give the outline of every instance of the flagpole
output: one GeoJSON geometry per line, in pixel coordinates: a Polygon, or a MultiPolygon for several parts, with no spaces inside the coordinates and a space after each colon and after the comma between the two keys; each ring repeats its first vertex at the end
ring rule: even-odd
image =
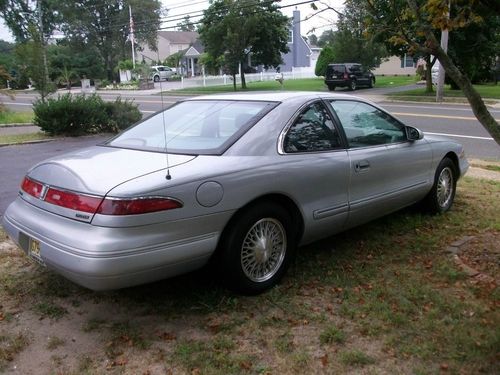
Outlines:
{"type": "Polygon", "coordinates": [[[135,61],[135,46],[134,27],[132,15],[131,6],[129,5],[130,25],[130,38],[132,49],[132,56],[133,68],[135,69],[136,62],[135,61]]]}

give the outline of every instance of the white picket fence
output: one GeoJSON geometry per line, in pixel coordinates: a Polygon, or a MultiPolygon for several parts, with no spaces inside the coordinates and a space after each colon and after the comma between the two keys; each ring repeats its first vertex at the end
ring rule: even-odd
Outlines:
{"type": "MultiPolygon", "coordinates": [[[[229,75],[214,76],[204,75],[188,79],[182,79],[181,83],[181,87],[204,87],[224,85],[233,85],[233,77],[229,75]]],[[[290,72],[282,72],[285,81],[289,80],[307,78],[315,78],[314,68],[295,68],[290,72]]],[[[276,72],[262,72],[258,73],[245,74],[245,79],[247,83],[253,82],[274,81],[276,77],[276,72]]],[[[241,77],[238,73],[236,76],[236,83],[241,85],[241,77]]]]}

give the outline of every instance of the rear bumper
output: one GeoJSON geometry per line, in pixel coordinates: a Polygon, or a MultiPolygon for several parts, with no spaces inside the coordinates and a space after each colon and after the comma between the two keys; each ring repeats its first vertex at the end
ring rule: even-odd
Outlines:
{"type": "Polygon", "coordinates": [[[140,227],[118,228],[99,227],[69,219],[43,211],[18,198],[8,208],[3,218],[3,226],[8,234],[26,254],[30,256],[29,247],[31,239],[39,241],[41,261],[44,265],[76,283],[93,290],[103,290],[116,289],[145,283],[181,274],[201,267],[207,262],[217,245],[220,232],[229,218],[230,212],[140,227]]]}
{"type": "Polygon", "coordinates": [[[325,84],[340,87],[348,87],[350,84],[350,80],[343,80],[329,79],[325,79],[325,84]]]}

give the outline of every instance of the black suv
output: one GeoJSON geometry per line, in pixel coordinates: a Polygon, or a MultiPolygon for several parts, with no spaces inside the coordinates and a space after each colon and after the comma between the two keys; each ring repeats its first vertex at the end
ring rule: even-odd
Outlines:
{"type": "Polygon", "coordinates": [[[339,64],[329,64],[326,70],[325,83],[332,92],[337,87],[347,87],[351,90],[355,90],[359,86],[367,86],[372,88],[375,82],[375,76],[369,71],[363,68],[362,64],[352,63],[343,63],[339,64]]]}

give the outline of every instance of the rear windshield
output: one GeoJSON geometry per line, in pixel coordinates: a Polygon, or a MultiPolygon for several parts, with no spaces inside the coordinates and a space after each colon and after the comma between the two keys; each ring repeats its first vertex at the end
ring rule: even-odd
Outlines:
{"type": "Polygon", "coordinates": [[[336,74],[341,74],[345,73],[345,65],[339,64],[335,64],[333,65],[328,65],[327,69],[329,73],[336,74]]]}
{"type": "Polygon", "coordinates": [[[107,142],[106,145],[116,147],[161,152],[193,154],[221,154],[265,114],[273,108],[277,103],[254,101],[236,101],[194,100],[182,102],[152,116],[107,142]]]}

